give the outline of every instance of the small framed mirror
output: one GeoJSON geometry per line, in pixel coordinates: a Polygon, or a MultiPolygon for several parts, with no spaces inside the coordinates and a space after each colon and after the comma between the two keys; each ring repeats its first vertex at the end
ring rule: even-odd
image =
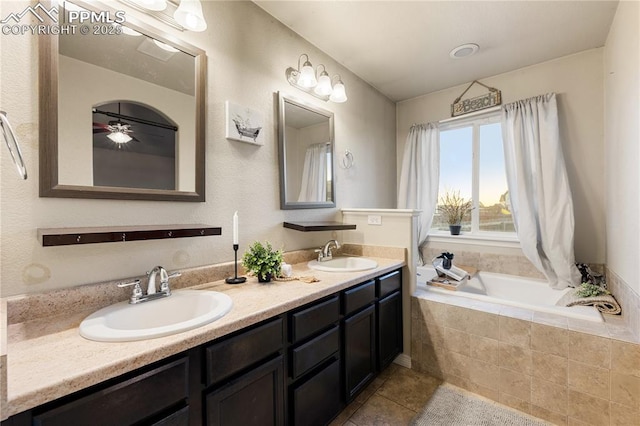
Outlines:
{"type": "Polygon", "coordinates": [[[336,206],[335,193],[334,164],[334,113],[289,97],[279,92],[278,96],[279,110],[279,125],[278,129],[279,139],[280,193],[281,209],[331,208],[336,206]]]}
{"type": "MultiPolygon", "coordinates": [[[[40,197],[123,199],[202,202],[205,197],[205,115],[206,59],[205,52],[169,34],[163,34],[127,15],[126,20],[119,25],[105,23],[86,25],[88,32],[71,32],[40,37],[40,197]]],[[[78,0],[61,2],[53,1],[46,7],[59,6],[58,16],[67,16],[70,10],[84,9],[95,12],[106,12],[103,6],[78,0]]]]}

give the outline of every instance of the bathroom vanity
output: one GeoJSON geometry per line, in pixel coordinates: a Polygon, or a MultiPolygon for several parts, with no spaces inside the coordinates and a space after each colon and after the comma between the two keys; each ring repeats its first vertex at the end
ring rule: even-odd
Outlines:
{"type": "MultiPolygon", "coordinates": [[[[380,266],[374,270],[339,274],[317,272],[320,283],[281,282],[266,286],[251,282],[244,286],[231,286],[221,283],[213,283],[199,287],[228,293],[234,299],[234,308],[226,317],[201,328],[172,336],[139,342],[105,343],[86,341],[77,335],[77,329],[64,331],[58,338],[67,339],[69,365],[78,365],[78,375],[86,363],[87,349],[94,352],[95,362],[105,364],[98,369],[112,372],[95,380],[96,373],[85,372],[97,382],[65,396],[63,388],[79,379],[57,378],[57,388],[42,389],[43,393],[58,394],[54,399],[25,409],[2,422],[2,426],[28,425],[135,424],[171,425],[320,425],[328,423],[402,351],[401,261],[378,259],[380,266]],[[73,345],[82,348],[73,360],[73,345]]],[[[9,404],[29,405],[25,392],[13,402],[10,382],[9,404]]],[[[42,374],[45,367],[34,356],[33,363],[40,367],[32,374],[42,374]]],[[[24,368],[13,369],[10,361],[9,372],[17,374],[24,373],[24,368]]]]}

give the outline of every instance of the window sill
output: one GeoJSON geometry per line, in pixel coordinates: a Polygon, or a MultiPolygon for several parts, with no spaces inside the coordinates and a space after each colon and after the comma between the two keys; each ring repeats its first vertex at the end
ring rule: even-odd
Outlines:
{"type": "Polygon", "coordinates": [[[445,232],[441,232],[437,233],[431,233],[428,235],[427,242],[446,243],[455,243],[479,245],[497,247],[520,248],[520,244],[519,241],[515,235],[508,236],[490,233],[482,234],[469,234],[451,235],[445,232]]]}

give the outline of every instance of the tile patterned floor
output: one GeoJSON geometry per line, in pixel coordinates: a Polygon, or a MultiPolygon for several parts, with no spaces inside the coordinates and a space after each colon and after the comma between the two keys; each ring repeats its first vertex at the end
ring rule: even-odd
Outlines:
{"type": "Polygon", "coordinates": [[[426,404],[442,381],[432,377],[392,363],[388,368],[379,375],[351,404],[346,407],[329,426],[371,426],[384,425],[395,426],[408,425],[411,420],[426,404]]]}

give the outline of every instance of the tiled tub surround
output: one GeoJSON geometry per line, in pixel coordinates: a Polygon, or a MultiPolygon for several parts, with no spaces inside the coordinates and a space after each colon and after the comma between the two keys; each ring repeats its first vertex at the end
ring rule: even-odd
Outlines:
{"type": "Polygon", "coordinates": [[[638,340],[640,340],[640,295],[634,292],[630,286],[625,281],[612,271],[606,268],[607,286],[620,304],[622,309],[622,319],[627,327],[628,327],[638,340]]]}
{"type": "Polygon", "coordinates": [[[293,275],[314,275],[321,281],[310,284],[298,281],[276,282],[259,285],[254,277],[242,285],[227,285],[222,278],[233,274],[233,264],[227,264],[185,271],[184,275],[175,281],[173,288],[190,287],[224,292],[232,298],[234,305],[230,313],[215,322],[196,329],[166,337],[134,342],[110,343],[89,341],[79,336],[78,327],[83,318],[100,307],[129,298],[128,292],[113,289],[113,283],[98,284],[30,296],[8,298],[8,346],[7,350],[8,400],[1,413],[4,418],[183,351],[225,335],[392,270],[404,265],[404,249],[364,248],[357,249],[377,261],[378,267],[368,271],[339,273],[310,270],[306,264],[310,254],[306,251],[287,253],[284,260],[293,264],[293,275]],[[389,257],[373,257],[369,252],[384,253],[389,257]]]}
{"type": "Polygon", "coordinates": [[[616,321],[601,324],[587,323],[550,314],[535,312],[429,292],[419,288],[411,299],[411,349],[412,367],[509,406],[560,425],[637,425],[640,418],[640,342],[616,321]]]}

